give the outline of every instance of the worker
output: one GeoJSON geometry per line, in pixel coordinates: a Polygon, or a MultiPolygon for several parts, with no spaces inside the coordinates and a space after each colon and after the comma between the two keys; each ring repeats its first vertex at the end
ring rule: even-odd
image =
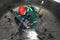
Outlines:
{"type": "Polygon", "coordinates": [[[19,6],[18,11],[20,15],[18,15],[24,17],[20,19],[19,17],[21,24],[25,18],[26,19],[29,20],[30,24],[31,25],[33,25],[30,27],[36,30],[37,23],[36,18],[36,13],[34,7],[30,6],[19,6]],[[24,19],[23,20],[23,18],[24,18],[24,19]]]}

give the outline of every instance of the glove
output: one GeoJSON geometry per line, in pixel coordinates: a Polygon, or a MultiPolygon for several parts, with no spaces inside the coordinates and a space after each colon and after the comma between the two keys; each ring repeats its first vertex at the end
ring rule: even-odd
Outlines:
{"type": "Polygon", "coordinates": [[[21,25],[24,21],[24,18],[21,18],[20,21],[21,25]]]}

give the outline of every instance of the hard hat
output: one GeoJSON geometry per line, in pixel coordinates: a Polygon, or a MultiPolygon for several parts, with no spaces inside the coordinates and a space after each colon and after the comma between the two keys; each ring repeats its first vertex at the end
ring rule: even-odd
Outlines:
{"type": "Polygon", "coordinates": [[[25,15],[26,13],[26,8],[23,6],[19,6],[18,11],[20,15],[25,15]]]}

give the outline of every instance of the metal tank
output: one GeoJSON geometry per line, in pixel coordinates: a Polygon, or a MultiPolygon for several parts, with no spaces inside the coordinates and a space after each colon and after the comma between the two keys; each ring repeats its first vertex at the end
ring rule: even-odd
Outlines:
{"type": "Polygon", "coordinates": [[[60,40],[60,2],[55,0],[0,0],[0,40],[60,40]],[[17,25],[14,19],[14,16],[11,14],[12,13],[8,11],[10,10],[6,9],[10,6],[11,6],[13,10],[17,10],[17,7],[20,5],[30,5],[34,7],[37,13],[35,14],[40,16],[37,16],[38,25],[37,26],[37,31],[36,31],[32,29],[25,29],[21,31],[18,30],[19,26],[18,28],[18,23],[17,25]]]}

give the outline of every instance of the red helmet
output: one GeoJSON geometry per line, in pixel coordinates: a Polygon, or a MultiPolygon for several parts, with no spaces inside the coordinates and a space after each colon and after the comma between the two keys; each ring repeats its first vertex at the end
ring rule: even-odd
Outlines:
{"type": "Polygon", "coordinates": [[[19,6],[18,11],[20,15],[25,15],[26,11],[26,8],[23,6],[19,6]]]}

